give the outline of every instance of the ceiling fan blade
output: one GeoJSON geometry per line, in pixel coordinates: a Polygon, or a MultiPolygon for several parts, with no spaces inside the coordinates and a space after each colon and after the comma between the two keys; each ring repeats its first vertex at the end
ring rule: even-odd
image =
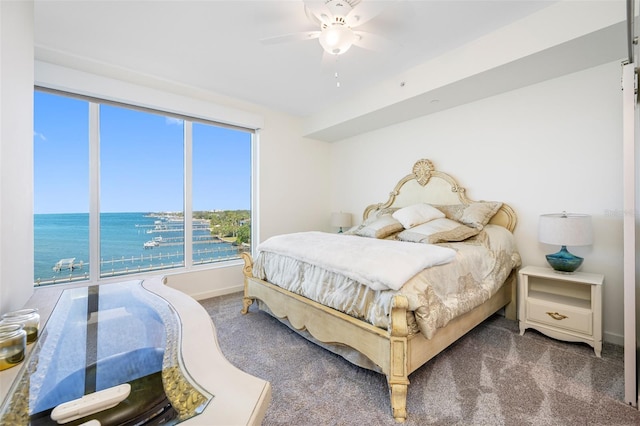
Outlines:
{"type": "Polygon", "coordinates": [[[380,51],[385,51],[390,50],[393,46],[392,42],[385,38],[372,33],[360,31],[354,31],[355,36],[356,34],[356,39],[353,44],[356,46],[369,50],[380,51]]]}
{"type": "Polygon", "coordinates": [[[316,30],[314,31],[310,31],[295,33],[284,34],[282,35],[264,38],[259,41],[263,44],[274,44],[290,42],[299,41],[309,40],[318,38],[320,35],[320,31],[316,30]]]}
{"type": "Polygon", "coordinates": [[[326,5],[324,1],[304,1],[305,11],[307,16],[311,15],[315,18],[310,18],[315,24],[316,20],[318,24],[329,24],[333,21],[333,16],[330,10],[326,5]]]}
{"type": "Polygon", "coordinates": [[[323,23],[317,15],[305,4],[304,8],[305,14],[310,21],[315,25],[320,26],[322,26],[323,23]]]}
{"type": "Polygon", "coordinates": [[[373,1],[362,1],[355,6],[347,15],[345,19],[346,24],[351,27],[354,28],[365,23],[379,15],[382,11],[388,7],[390,2],[384,1],[373,1]]]}

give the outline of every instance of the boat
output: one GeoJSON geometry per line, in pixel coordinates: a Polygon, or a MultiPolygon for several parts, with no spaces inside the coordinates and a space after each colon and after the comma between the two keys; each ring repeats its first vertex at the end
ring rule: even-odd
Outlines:
{"type": "Polygon", "coordinates": [[[143,246],[145,248],[143,249],[148,249],[156,247],[160,245],[161,244],[157,241],[153,240],[146,241],[143,246]]]}

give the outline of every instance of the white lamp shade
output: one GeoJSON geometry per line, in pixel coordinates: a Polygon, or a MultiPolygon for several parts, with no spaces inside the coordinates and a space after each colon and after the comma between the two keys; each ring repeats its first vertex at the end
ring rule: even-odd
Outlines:
{"type": "Polygon", "coordinates": [[[583,214],[563,213],[557,213],[555,214],[545,214],[540,216],[539,221],[539,241],[546,244],[565,246],[581,246],[593,244],[593,234],[591,216],[583,214]]]}
{"type": "Polygon", "coordinates": [[[344,53],[351,47],[355,40],[355,35],[349,27],[337,24],[334,24],[323,29],[318,40],[326,52],[337,55],[344,53]]]}
{"type": "Polygon", "coordinates": [[[334,212],[331,216],[331,226],[340,228],[345,227],[350,227],[352,223],[352,217],[351,213],[338,212],[334,212]]]}

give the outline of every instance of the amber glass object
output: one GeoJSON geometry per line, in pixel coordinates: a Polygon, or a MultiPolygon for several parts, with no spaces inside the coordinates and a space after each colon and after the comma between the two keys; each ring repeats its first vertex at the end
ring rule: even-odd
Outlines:
{"type": "Polygon", "coordinates": [[[32,343],[37,339],[40,325],[40,316],[36,308],[29,308],[3,314],[0,325],[7,324],[21,324],[27,335],[27,344],[32,343]]]}

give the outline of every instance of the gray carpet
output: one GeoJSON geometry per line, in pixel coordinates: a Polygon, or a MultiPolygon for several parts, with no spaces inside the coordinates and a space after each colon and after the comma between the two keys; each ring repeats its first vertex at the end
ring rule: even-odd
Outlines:
{"type": "MultiPolygon", "coordinates": [[[[407,401],[408,425],[640,425],[640,411],[623,404],[623,353],[621,347],[605,344],[602,359],[596,358],[590,346],[557,341],[530,330],[520,337],[516,323],[496,315],[486,321],[411,375],[407,401]]],[[[237,293],[200,301],[215,322],[221,350],[229,361],[240,369],[270,382],[272,386],[272,400],[265,417],[263,425],[395,425],[390,409],[388,389],[385,376],[358,367],[304,339],[270,316],[257,310],[255,302],[247,315],[240,314],[242,293],[237,293]]]]}

